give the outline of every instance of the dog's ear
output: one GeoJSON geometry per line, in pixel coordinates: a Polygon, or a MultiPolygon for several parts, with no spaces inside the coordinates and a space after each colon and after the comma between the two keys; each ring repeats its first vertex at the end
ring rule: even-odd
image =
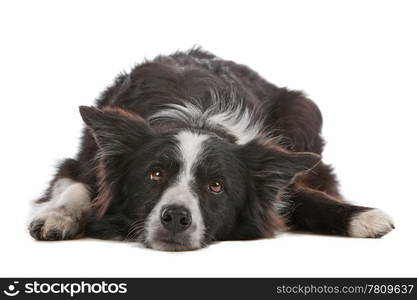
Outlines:
{"type": "Polygon", "coordinates": [[[152,130],[145,121],[145,120],[138,115],[119,108],[106,108],[101,110],[94,107],[80,106],[79,108],[81,116],[90,129],[99,147],[106,156],[116,156],[127,152],[136,150],[138,147],[152,137],[152,130]]]}
{"type": "Polygon", "coordinates": [[[264,186],[278,191],[288,185],[297,174],[310,170],[320,162],[321,156],[317,154],[308,152],[290,152],[280,147],[264,141],[254,140],[238,149],[238,155],[251,171],[256,181],[264,185],[264,186]]]}

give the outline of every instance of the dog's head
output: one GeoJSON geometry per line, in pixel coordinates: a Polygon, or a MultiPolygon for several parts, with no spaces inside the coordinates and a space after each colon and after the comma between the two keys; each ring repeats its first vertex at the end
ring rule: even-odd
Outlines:
{"type": "Polygon", "coordinates": [[[120,214],[131,221],[129,236],[141,241],[151,248],[163,250],[188,250],[200,248],[215,240],[248,239],[270,237],[284,225],[277,212],[278,196],[297,173],[310,169],[319,161],[320,156],[309,153],[292,153],[264,141],[254,140],[242,145],[238,145],[209,132],[187,128],[164,131],[155,131],[141,117],[119,109],[100,110],[89,107],[80,107],[81,115],[91,131],[99,148],[98,168],[99,192],[97,203],[99,214],[104,215],[120,214]]]}

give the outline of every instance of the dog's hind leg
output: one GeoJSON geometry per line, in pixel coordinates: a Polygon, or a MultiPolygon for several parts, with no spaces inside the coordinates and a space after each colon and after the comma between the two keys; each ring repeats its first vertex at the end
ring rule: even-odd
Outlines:
{"type": "Polygon", "coordinates": [[[30,234],[37,240],[59,240],[70,239],[78,236],[83,232],[86,218],[91,209],[91,193],[89,187],[72,176],[75,173],[73,169],[78,167],[76,160],[66,160],[59,168],[57,174],[51,184],[44,197],[35,202],[30,218],[29,229],[30,234]]]}
{"type": "Polygon", "coordinates": [[[286,215],[288,219],[288,224],[290,228],[296,231],[303,231],[324,234],[366,238],[377,238],[383,236],[389,232],[394,228],[393,222],[390,217],[378,209],[352,205],[341,201],[321,191],[315,190],[308,188],[301,188],[291,192],[290,204],[281,212],[286,215]]]}

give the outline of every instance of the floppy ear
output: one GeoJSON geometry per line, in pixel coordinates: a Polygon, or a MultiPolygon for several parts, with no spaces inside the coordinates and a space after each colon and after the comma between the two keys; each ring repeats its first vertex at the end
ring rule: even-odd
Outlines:
{"type": "Polygon", "coordinates": [[[99,148],[102,150],[104,155],[109,156],[116,156],[136,149],[143,143],[152,136],[151,128],[146,123],[140,116],[126,111],[119,108],[108,108],[101,110],[94,107],[80,106],[79,108],[81,116],[84,121],[90,128],[99,148]]]}
{"type": "Polygon", "coordinates": [[[248,178],[246,192],[248,196],[245,207],[241,212],[240,223],[235,232],[238,238],[249,238],[270,237],[274,236],[276,232],[285,228],[285,220],[277,214],[277,195],[289,185],[297,174],[307,171],[311,169],[320,162],[321,157],[317,154],[305,152],[291,152],[284,149],[267,140],[258,139],[236,148],[237,156],[241,162],[248,170],[247,174],[248,178]]]}
{"type": "Polygon", "coordinates": [[[94,200],[94,207],[96,207],[98,217],[102,217],[113,202],[120,207],[123,199],[120,193],[120,187],[117,183],[121,175],[126,169],[123,163],[124,155],[132,153],[153,136],[151,129],[140,116],[129,112],[119,108],[105,108],[101,110],[94,107],[81,106],[79,109],[83,120],[88,126],[100,150],[97,163],[98,192],[97,196],[94,200]]]}
{"type": "Polygon", "coordinates": [[[238,151],[241,158],[246,164],[259,183],[263,184],[267,187],[275,190],[279,190],[287,186],[298,173],[305,172],[311,169],[320,162],[321,156],[317,154],[309,152],[290,152],[278,146],[258,141],[252,141],[242,147],[238,151]]]}

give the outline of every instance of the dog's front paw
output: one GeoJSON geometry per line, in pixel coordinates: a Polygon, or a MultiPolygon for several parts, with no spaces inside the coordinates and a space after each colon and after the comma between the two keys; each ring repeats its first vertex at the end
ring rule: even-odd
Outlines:
{"type": "Polygon", "coordinates": [[[75,237],[79,231],[79,220],[73,216],[69,214],[68,215],[64,209],[55,209],[34,218],[29,225],[29,231],[32,237],[38,240],[43,240],[52,241],[70,239],[75,237]]]}
{"type": "Polygon", "coordinates": [[[383,236],[390,232],[394,227],[392,219],[385,213],[378,209],[371,209],[354,215],[350,222],[349,227],[349,234],[351,237],[368,238],[378,238],[383,236]]]}

